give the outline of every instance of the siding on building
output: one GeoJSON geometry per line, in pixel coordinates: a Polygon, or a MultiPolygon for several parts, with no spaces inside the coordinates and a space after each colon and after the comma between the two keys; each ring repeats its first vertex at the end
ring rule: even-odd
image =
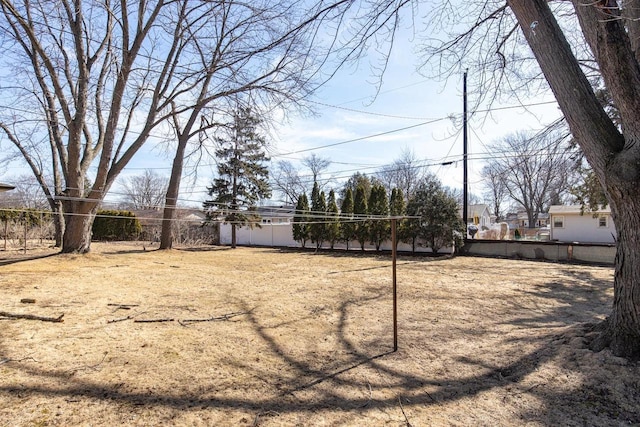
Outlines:
{"type": "Polygon", "coordinates": [[[581,213],[581,205],[575,205],[563,206],[559,205],[552,205],[549,210],[551,230],[550,239],[562,242],[599,243],[615,243],[617,234],[612,220],[610,208],[602,209],[596,212],[587,212],[581,213]]]}

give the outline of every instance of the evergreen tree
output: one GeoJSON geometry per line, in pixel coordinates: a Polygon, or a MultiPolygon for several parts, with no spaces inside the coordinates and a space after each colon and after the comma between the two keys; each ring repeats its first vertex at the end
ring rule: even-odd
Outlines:
{"type": "Polygon", "coordinates": [[[570,193],[574,197],[576,202],[580,204],[583,211],[590,212],[594,212],[607,206],[608,205],[608,201],[602,185],[594,171],[590,168],[582,166],[578,168],[581,178],[581,182],[571,188],[570,193]]]}
{"type": "Polygon", "coordinates": [[[427,176],[419,185],[409,204],[408,213],[421,217],[414,224],[418,237],[424,239],[435,254],[443,247],[452,244],[455,238],[455,232],[464,233],[464,225],[458,214],[458,206],[455,198],[445,190],[439,180],[433,176],[427,176]]]}
{"type": "Polygon", "coordinates": [[[355,195],[358,186],[362,186],[365,191],[365,197],[367,200],[369,199],[372,185],[371,179],[365,174],[357,172],[351,176],[344,185],[340,193],[341,198],[344,199],[346,196],[347,189],[351,189],[353,195],[355,195]]]}
{"type": "Polygon", "coordinates": [[[341,204],[341,214],[342,220],[340,223],[340,239],[346,243],[346,249],[349,250],[349,243],[355,236],[355,224],[352,219],[354,211],[354,206],[353,193],[351,188],[347,188],[341,204]]]}
{"type": "Polygon", "coordinates": [[[301,243],[302,248],[306,248],[306,243],[310,236],[309,223],[309,206],[308,199],[305,192],[298,197],[292,230],[293,230],[293,239],[301,243]]]}
{"type": "Polygon", "coordinates": [[[339,213],[334,190],[330,190],[327,205],[327,212],[326,237],[330,245],[330,248],[333,249],[336,241],[340,239],[340,225],[338,214],[339,213]]]}
{"type": "MultiPolygon", "coordinates": [[[[393,217],[400,217],[405,215],[405,203],[402,189],[398,188],[394,188],[391,193],[390,202],[390,215],[393,217]]],[[[406,219],[396,219],[396,232],[397,234],[395,244],[397,249],[397,245],[400,240],[404,239],[404,234],[406,227],[406,219]]]]}
{"type": "Polygon", "coordinates": [[[363,185],[358,185],[355,195],[354,204],[354,215],[357,221],[355,224],[355,237],[360,244],[361,250],[364,251],[364,246],[369,237],[369,220],[364,219],[368,214],[368,207],[367,203],[366,190],[363,185]]]}
{"type": "Polygon", "coordinates": [[[224,221],[231,223],[232,229],[232,248],[236,248],[236,226],[249,225],[258,218],[248,213],[260,198],[268,198],[271,193],[268,182],[268,168],[263,164],[270,160],[265,154],[266,140],[256,132],[261,122],[259,118],[253,115],[250,108],[240,108],[235,112],[233,122],[228,125],[226,135],[214,138],[218,147],[216,151],[218,176],[208,190],[208,195],[214,198],[204,202],[204,206],[210,219],[222,215],[224,221]]]}
{"type": "MultiPolygon", "coordinates": [[[[378,217],[388,217],[389,213],[389,202],[387,198],[387,194],[384,186],[380,183],[375,183],[372,187],[368,207],[369,214],[378,217]]],[[[376,251],[379,251],[382,243],[390,238],[390,222],[386,219],[375,218],[370,221],[369,228],[371,243],[375,245],[376,251]]]]}
{"type": "Polygon", "coordinates": [[[319,190],[318,182],[314,182],[312,193],[312,198],[311,215],[313,219],[310,228],[310,237],[312,242],[316,244],[316,250],[321,248],[322,244],[326,237],[326,225],[325,221],[326,203],[326,198],[324,193],[319,190]]]}

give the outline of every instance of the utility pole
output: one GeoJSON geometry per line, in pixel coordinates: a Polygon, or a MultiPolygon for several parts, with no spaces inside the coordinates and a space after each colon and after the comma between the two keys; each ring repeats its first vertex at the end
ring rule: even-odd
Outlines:
{"type": "Polygon", "coordinates": [[[465,240],[467,237],[467,229],[468,207],[468,169],[467,160],[468,154],[467,149],[468,145],[467,120],[467,71],[465,70],[463,77],[463,222],[465,227],[464,236],[465,240]]]}

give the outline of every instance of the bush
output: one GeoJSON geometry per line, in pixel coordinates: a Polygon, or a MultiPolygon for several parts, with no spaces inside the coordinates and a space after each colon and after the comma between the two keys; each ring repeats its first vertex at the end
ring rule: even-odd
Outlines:
{"type": "Polygon", "coordinates": [[[129,211],[107,210],[98,211],[92,228],[93,238],[97,240],[131,240],[136,238],[142,229],[141,225],[135,214],[129,211]]]}

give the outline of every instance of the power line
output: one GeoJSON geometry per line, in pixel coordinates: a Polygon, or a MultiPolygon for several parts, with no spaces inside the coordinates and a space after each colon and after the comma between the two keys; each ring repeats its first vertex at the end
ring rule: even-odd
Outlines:
{"type": "Polygon", "coordinates": [[[329,104],[317,101],[308,101],[314,104],[320,105],[331,108],[352,112],[380,117],[400,119],[415,120],[434,120],[434,118],[430,118],[409,116],[404,116],[373,112],[349,108],[336,105],[329,104]]]}
{"type": "Polygon", "coordinates": [[[286,153],[277,154],[272,157],[286,156],[287,155],[295,154],[312,151],[351,143],[373,138],[386,135],[403,131],[430,124],[448,119],[447,117],[428,121],[413,125],[405,127],[395,129],[379,133],[361,137],[339,142],[327,144],[306,149],[298,150],[286,153]]]}

